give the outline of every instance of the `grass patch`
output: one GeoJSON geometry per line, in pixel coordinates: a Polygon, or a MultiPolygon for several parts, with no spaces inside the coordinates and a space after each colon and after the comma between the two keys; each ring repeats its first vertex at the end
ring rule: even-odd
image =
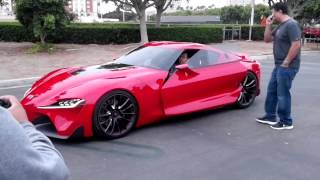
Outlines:
{"type": "Polygon", "coordinates": [[[35,43],[31,48],[27,50],[27,53],[32,54],[41,53],[45,52],[43,53],[47,53],[52,54],[55,50],[55,48],[53,44],[49,43],[43,44],[39,43],[35,43]]]}

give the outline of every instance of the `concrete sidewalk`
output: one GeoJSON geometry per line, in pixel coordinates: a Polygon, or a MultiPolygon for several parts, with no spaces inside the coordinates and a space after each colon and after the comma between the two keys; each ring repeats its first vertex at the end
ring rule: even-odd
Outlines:
{"type": "MultiPolygon", "coordinates": [[[[140,45],[138,44],[114,45],[86,45],[64,44],[57,44],[56,46],[57,50],[52,54],[43,53],[35,54],[28,54],[27,50],[32,47],[32,43],[2,43],[0,45],[0,62],[1,66],[0,75],[0,88],[5,88],[15,86],[27,85],[33,82],[41,76],[53,70],[64,67],[77,66],[85,66],[105,63],[119,57],[129,51],[140,45]]],[[[228,41],[220,44],[211,44],[212,46],[230,51],[242,52],[254,56],[268,55],[272,54],[272,43],[267,44],[263,42],[232,41],[228,41]]],[[[304,46],[302,50],[307,51],[312,50],[312,47],[304,46]]]]}

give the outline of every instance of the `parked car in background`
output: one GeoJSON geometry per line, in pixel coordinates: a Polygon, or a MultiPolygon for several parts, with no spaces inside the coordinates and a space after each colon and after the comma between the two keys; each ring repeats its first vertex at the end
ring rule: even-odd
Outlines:
{"type": "Polygon", "coordinates": [[[303,31],[305,37],[308,38],[320,37],[320,24],[314,24],[316,25],[309,26],[304,28],[303,31]]]}

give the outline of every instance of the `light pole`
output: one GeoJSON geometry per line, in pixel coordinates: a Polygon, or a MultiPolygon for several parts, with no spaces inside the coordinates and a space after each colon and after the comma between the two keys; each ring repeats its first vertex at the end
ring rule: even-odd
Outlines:
{"type": "Polygon", "coordinates": [[[126,11],[121,9],[120,10],[122,13],[122,21],[125,22],[125,13],[126,11]]]}
{"type": "Polygon", "coordinates": [[[251,0],[251,4],[252,8],[251,13],[250,28],[249,33],[249,40],[247,41],[252,41],[252,29],[254,22],[254,12],[255,0],[251,0]]]}

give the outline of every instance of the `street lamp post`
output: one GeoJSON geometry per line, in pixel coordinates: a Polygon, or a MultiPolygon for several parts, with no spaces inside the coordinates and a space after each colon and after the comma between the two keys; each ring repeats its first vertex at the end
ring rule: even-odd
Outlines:
{"type": "Polygon", "coordinates": [[[254,22],[254,14],[255,0],[251,0],[251,4],[252,8],[251,13],[250,28],[249,33],[249,40],[247,41],[252,41],[252,29],[254,22]]]}

